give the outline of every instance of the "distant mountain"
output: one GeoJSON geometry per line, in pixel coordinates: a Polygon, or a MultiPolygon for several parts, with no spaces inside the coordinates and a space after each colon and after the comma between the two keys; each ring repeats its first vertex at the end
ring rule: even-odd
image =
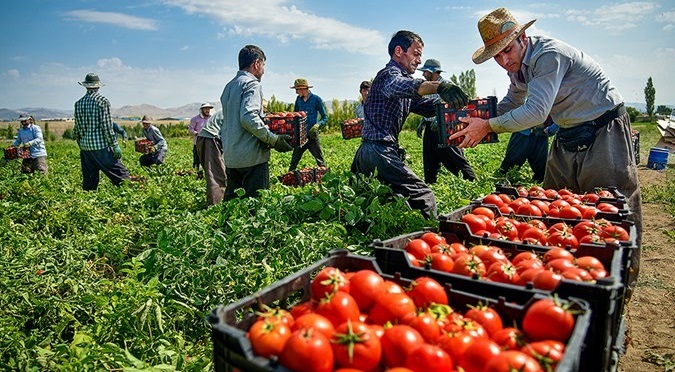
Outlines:
{"type": "Polygon", "coordinates": [[[13,109],[15,110],[0,108],[0,120],[5,121],[13,121],[17,119],[21,113],[27,113],[33,116],[36,120],[40,120],[52,118],[68,118],[72,117],[72,111],[68,111],[55,109],[38,108],[34,108],[26,107],[28,108],[13,109]]]}

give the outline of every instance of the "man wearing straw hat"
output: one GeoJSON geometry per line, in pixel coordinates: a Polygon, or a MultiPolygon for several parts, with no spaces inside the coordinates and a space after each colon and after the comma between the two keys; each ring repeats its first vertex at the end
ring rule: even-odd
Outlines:
{"type": "Polygon", "coordinates": [[[506,8],[499,8],[481,18],[477,25],[484,44],[473,55],[472,59],[477,65],[492,58],[507,71],[510,81],[509,90],[498,106],[498,116],[487,120],[476,118],[463,118],[470,125],[450,138],[466,136],[459,147],[473,147],[489,132],[515,132],[543,124],[549,115],[560,128],[549,152],[543,187],[556,189],[567,188],[579,193],[591,192],[600,187],[616,186],[626,197],[632,213],[629,217],[635,223],[637,230],[636,244],[629,282],[631,287],[635,285],[638,273],[641,233],[641,197],[637,174],[635,155],[632,148],[631,125],[621,95],[597,62],[581,51],[559,40],[541,36],[526,36],[525,32],[536,20],[521,25],[506,8]]]}
{"type": "Polygon", "coordinates": [[[306,127],[308,134],[308,140],[306,144],[299,148],[294,148],[290,162],[289,171],[294,171],[297,167],[305,151],[308,149],[315,159],[318,166],[327,166],[323,157],[321,145],[319,137],[319,128],[326,125],[328,117],[323,100],[317,95],[311,92],[308,88],[313,88],[305,78],[299,78],[294,81],[294,85],[289,88],[295,89],[297,96],[294,106],[294,112],[302,111],[306,112],[306,127]]]}
{"type": "Polygon", "coordinates": [[[86,94],[74,104],[74,118],[75,122],[73,134],[80,148],[80,152],[83,181],[82,185],[84,190],[96,190],[99,184],[101,171],[108,177],[115,186],[119,186],[125,180],[130,178],[128,170],[121,161],[122,151],[117,141],[110,112],[110,101],[98,92],[104,85],[96,74],[88,73],[83,82],[77,82],[88,90],[86,94]]]}

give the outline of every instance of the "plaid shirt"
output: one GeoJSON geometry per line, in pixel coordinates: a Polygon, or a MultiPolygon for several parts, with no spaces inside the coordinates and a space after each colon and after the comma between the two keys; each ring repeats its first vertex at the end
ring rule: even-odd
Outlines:
{"type": "Polygon", "coordinates": [[[398,143],[398,136],[406,119],[410,112],[414,112],[423,116],[433,116],[436,112],[435,105],[440,99],[420,96],[417,92],[424,79],[415,79],[394,61],[390,60],[386,66],[377,73],[365,102],[364,107],[365,115],[362,136],[364,140],[398,143]]]}
{"type": "Polygon", "coordinates": [[[74,135],[82,151],[92,151],[105,149],[113,146],[117,143],[115,134],[113,130],[113,124],[110,113],[110,104],[108,99],[99,94],[97,90],[87,90],[87,93],[79,100],[75,103],[74,116],[75,120],[74,135]]]}

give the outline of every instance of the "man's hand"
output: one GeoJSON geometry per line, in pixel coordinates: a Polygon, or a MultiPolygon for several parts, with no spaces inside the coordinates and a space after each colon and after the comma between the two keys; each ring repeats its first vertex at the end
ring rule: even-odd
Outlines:
{"type": "Polygon", "coordinates": [[[438,124],[437,118],[433,118],[435,119],[430,123],[430,130],[434,132],[438,132],[439,125],[438,124]]]}
{"type": "Polygon", "coordinates": [[[416,131],[418,139],[423,137],[424,124],[425,125],[424,121],[423,121],[417,126],[416,131]]]}
{"type": "Polygon", "coordinates": [[[310,128],[308,136],[309,139],[316,139],[318,135],[319,126],[317,123],[310,128]]]}
{"type": "Polygon", "coordinates": [[[120,159],[122,156],[122,151],[119,145],[119,144],[116,143],[113,147],[113,154],[115,159],[120,159]]]}
{"type": "Polygon", "coordinates": [[[26,142],[21,145],[25,148],[29,148],[31,145],[31,143],[30,142],[26,142]]]}
{"type": "Polygon", "coordinates": [[[281,152],[287,152],[293,150],[293,147],[288,143],[292,140],[292,136],[281,134],[283,135],[278,135],[276,140],[273,146],[276,151],[281,152]]]}
{"type": "Polygon", "coordinates": [[[457,146],[458,148],[475,147],[488,133],[492,131],[488,120],[470,117],[460,117],[459,120],[464,123],[468,124],[466,128],[451,135],[449,139],[452,140],[464,136],[463,141],[457,146]]]}
{"type": "Polygon", "coordinates": [[[443,101],[447,102],[451,107],[458,110],[467,105],[469,102],[468,96],[457,86],[449,82],[444,81],[439,84],[437,91],[443,101]]]}

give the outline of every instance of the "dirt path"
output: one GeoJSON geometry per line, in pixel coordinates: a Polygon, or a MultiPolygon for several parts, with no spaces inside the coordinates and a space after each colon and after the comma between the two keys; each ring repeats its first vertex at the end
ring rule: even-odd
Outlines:
{"type": "MultiPolygon", "coordinates": [[[[628,330],[627,337],[628,346],[625,354],[620,358],[619,371],[631,372],[636,371],[675,371],[675,262],[674,247],[665,234],[664,230],[675,230],[675,219],[668,215],[659,204],[643,203],[643,234],[642,258],[637,288],[628,307],[626,322],[628,330]]],[[[641,167],[638,172],[642,186],[665,183],[665,172],[652,170],[641,167]]]]}

